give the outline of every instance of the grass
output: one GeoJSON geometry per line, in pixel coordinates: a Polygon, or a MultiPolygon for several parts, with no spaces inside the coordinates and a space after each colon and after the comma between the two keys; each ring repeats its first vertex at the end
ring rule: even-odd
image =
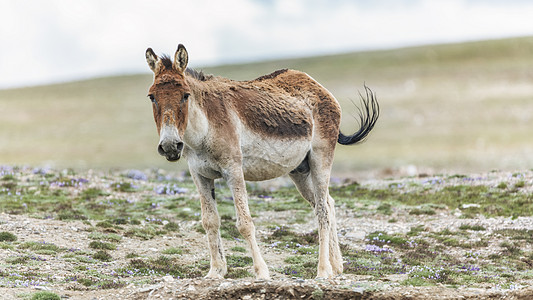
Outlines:
{"type": "Polygon", "coordinates": [[[236,252],[245,253],[247,252],[246,248],[240,246],[237,246],[233,247],[229,250],[236,252]]]}
{"type": "Polygon", "coordinates": [[[183,254],[184,250],[181,248],[171,247],[173,248],[168,248],[162,251],[162,254],[173,255],[179,255],[183,254]]]}
{"type": "Polygon", "coordinates": [[[296,256],[291,256],[287,257],[284,261],[287,265],[280,270],[281,273],[292,277],[308,278],[312,278],[316,277],[317,273],[316,267],[318,262],[317,256],[305,256],[300,255],[296,256]]]}
{"type": "Polygon", "coordinates": [[[357,183],[352,185],[340,188],[334,188],[330,189],[331,195],[335,198],[338,203],[353,203],[353,198],[357,199],[374,201],[378,203],[399,203],[410,206],[424,206],[420,208],[414,208],[409,212],[414,215],[435,215],[435,210],[426,205],[433,204],[439,207],[445,206],[449,209],[459,209],[469,216],[474,216],[479,213],[488,216],[510,216],[514,217],[523,216],[529,216],[533,215],[533,195],[529,193],[522,193],[503,190],[482,185],[475,185],[471,186],[467,185],[447,186],[432,192],[422,189],[418,189],[406,192],[392,189],[371,189],[360,187],[357,183]],[[465,208],[462,205],[476,203],[477,205],[465,208]]]}
{"type": "Polygon", "coordinates": [[[484,226],[480,225],[476,225],[462,224],[459,228],[461,230],[465,230],[480,231],[484,231],[487,229],[484,226]]]}
{"type": "Polygon", "coordinates": [[[61,250],[60,249],[59,247],[52,243],[42,242],[38,242],[28,241],[30,242],[25,242],[19,245],[18,248],[21,249],[25,249],[33,251],[34,253],[41,254],[54,254],[61,250]]]}
{"type": "Polygon", "coordinates": [[[99,250],[92,256],[93,258],[101,261],[108,262],[113,260],[113,257],[107,252],[103,250],[99,250]]]}
{"type": "Polygon", "coordinates": [[[107,234],[99,232],[91,232],[88,237],[91,239],[98,240],[106,240],[112,242],[118,243],[122,240],[122,236],[117,234],[111,233],[107,234]]]}
{"type": "Polygon", "coordinates": [[[12,233],[4,231],[0,232],[0,241],[4,242],[5,241],[9,242],[16,241],[17,239],[16,235],[15,235],[12,233]]]}
{"type": "Polygon", "coordinates": [[[144,276],[153,274],[166,275],[171,275],[178,278],[195,278],[203,276],[207,271],[209,267],[209,262],[204,260],[196,262],[192,264],[183,264],[177,259],[162,255],[156,258],[147,260],[135,259],[131,259],[127,267],[120,269],[116,272],[125,276],[144,276]]]}
{"type": "Polygon", "coordinates": [[[97,241],[93,241],[89,243],[89,247],[93,249],[110,250],[116,250],[116,245],[114,244],[103,242],[97,241]]]}
{"type": "MultiPolygon", "coordinates": [[[[72,283],[72,289],[91,290],[122,287],[133,282],[137,284],[153,283],[162,276],[170,275],[176,278],[201,278],[209,271],[208,251],[202,247],[202,254],[190,246],[202,228],[198,198],[189,176],[161,177],[160,171],[147,171],[141,180],[132,179],[117,171],[95,177],[82,172],[67,174],[52,170],[34,172],[31,168],[9,168],[7,182],[17,182],[8,190],[0,190],[0,212],[26,215],[63,222],[70,229],[72,221],[61,216],[82,214],[86,218],[76,225],[78,233],[87,238],[81,249],[63,248],[49,241],[33,241],[8,231],[0,232],[0,248],[10,250],[2,263],[0,286],[11,287],[35,284],[39,279],[42,285],[61,284],[43,267],[58,262],[71,266],[65,282],[72,283]],[[127,255],[115,250],[130,245],[132,239],[141,244],[145,242],[151,246],[149,251],[129,249],[127,255]],[[184,193],[160,193],[157,187],[170,182],[180,188],[188,187],[184,193]],[[122,191],[113,184],[131,179],[132,191],[122,191]],[[39,270],[32,274],[20,274],[19,270],[39,270]]],[[[370,281],[391,280],[405,286],[433,286],[438,285],[479,287],[485,285],[509,286],[516,282],[528,282],[533,279],[530,268],[533,263],[533,235],[530,229],[501,229],[493,231],[478,221],[458,219],[453,226],[435,231],[428,223],[421,223],[404,232],[375,231],[367,233],[365,240],[357,240],[354,245],[341,245],[346,274],[366,277],[370,281]]],[[[358,219],[358,214],[386,221],[394,218],[399,222],[410,220],[434,220],[459,211],[463,214],[509,217],[528,216],[531,197],[527,192],[513,189],[517,183],[530,181],[530,174],[511,177],[506,188],[474,182],[470,185],[452,183],[470,180],[468,176],[440,176],[426,180],[410,178],[407,184],[384,184],[385,188],[356,184],[332,187],[330,192],[336,200],[337,210],[358,219]],[[414,214],[413,209],[429,209],[439,214],[414,214]],[[500,205],[503,210],[493,210],[500,205]]],[[[315,277],[318,260],[318,232],[302,224],[292,225],[297,218],[306,224],[315,218],[309,204],[300,198],[294,188],[284,187],[270,192],[250,185],[250,207],[257,214],[265,213],[279,216],[257,223],[258,232],[268,232],[256,235],[261,249],[283,257],[283,262],[269,267],[280,276],[310,279],[315,277]]],[[[253,278],[252,263],[245,242],[235,226],[235,217],[227,186],[220,184],[217,189],[218,201],[221,213],[221,235],[224,239],[229,278],[253,278]]]]}
{"type": "Polygon", "coordinates": [[[52,292],[44,291],[34,293],[31,297],[31,300],[60,300],[61,298],[60,296],[52,292]]]}
{"type": "MultiPolygon", "coordinates": [[[[339,101],[343,109],[342,128],[346,132],[355,130],[356,124],[351,116],[356,112],[350,100],[357,100],[357,90],[362,90],[364,82],[377,93],[383,113],[368,142],[356,148],[338,147],[334,171],[343,172],[365,169],[402,167],[409,164],[459,170],[515,169],[533,166],[532,157],[522,150],[532,147],[527,117],[533,105],[530,100],[533,92],[528,86],[531,80],[533,37],[520,38],[366,52],[203,68],[205,72],[240,80],[252,79],[281,68],[291,68],[305,71],[331,91],[339,101]]],[[[0,146],[0,163],[43,165],[49,163],[59,168],[67,167],[108,169],[112,167],[186,169],[185,163],[169,164],[154,151],[157,139],[150,103],[145,96],[153,78],[147,69],[146,74],[110,77],[53,85],[0,91],[0,109],[5,117],[0,120],[0,140],[10,140],[0,146]]]]}

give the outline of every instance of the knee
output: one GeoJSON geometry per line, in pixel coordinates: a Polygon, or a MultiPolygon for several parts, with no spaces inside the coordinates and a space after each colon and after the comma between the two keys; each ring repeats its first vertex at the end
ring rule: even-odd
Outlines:
{"type": "Polygon", "coordinates": [[[237,220],[237,224],[236,225],[239,232],[242,236],[246,238],[250,236],[255,231],[255,227],[251,218],[243,218],[245,219],[241,219],[237,220]]]}
{"type": "Polygon", "coordinates": [[[204,229],[206,232],[214,230],[217,231],[220,227],[220,221],[218,217],[218,216],[210,214],[204,214],[202,217],[202,225],[204,229]]]}

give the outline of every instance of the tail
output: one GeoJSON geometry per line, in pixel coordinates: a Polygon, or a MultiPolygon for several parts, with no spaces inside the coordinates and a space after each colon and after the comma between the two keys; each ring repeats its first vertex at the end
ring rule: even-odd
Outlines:
{"type": "Polygon", "coordinates": [[[342,132],[339,131],[338,142],[343,145],[351,145],[359,143],[365,140],[365,139],[373,128],[377,121],[380,112],[378,103],[375,95],[370,88],[369,89],[365,84],[366,98],[360,93],[361,101],[363,108],[358,108],[359,112],[359,117],[360,129],[352,135],[345,136],[342,132]]]}

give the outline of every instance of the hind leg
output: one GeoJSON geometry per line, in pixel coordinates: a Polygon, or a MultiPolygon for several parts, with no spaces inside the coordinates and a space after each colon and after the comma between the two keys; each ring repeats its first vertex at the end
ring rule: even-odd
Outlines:
{"type": "Polygon", "coordinates": [[[320,165],[320,159],[315,159],[313,163],[309,161],[304,161],[304,163],[311,164],[305,173],[294,172],[289,174],[303,198],[307,200],[315,210],[319,223],[319,233],[320,251],[319,258],[318,277],[329,277],[333,275],[341,274],[343,270],[342,257],[338,243],[337,230],[335,215],[334,201],[329,194],[327,187],[329,183],[329,176],[330,168],[322,169],[311,171],[316,165],[320,165]],[[329,226],[324,229],[322,225],[325,221],[329,226]],[[322,203],[317,206],[317,199],[322,203]],[[320,199],[315,197],[322,195],[320,199]]]}
{"type": "Polygon", "coordinates": [[[335,211],[335,203],[334,199],[330,196],[328,191],[328,203],[330,207],[331,219],[330,238],[330,242],[329,246],[330,250],[329,254],[330,256],[330,263],[331,263],[334,275],[342,274],[343,270],[343,263],[342,254],[340,250],[338,238],[337,224],[336,220],[335,211]]]}

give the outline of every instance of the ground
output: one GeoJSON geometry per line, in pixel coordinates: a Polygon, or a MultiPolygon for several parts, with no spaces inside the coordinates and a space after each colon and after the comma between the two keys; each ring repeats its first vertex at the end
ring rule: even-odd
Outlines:
{"type": "Polygon", "coordinates": [[[223,280],[202,279],[209,267],[209,255],[200,220],[200,210],[197,192],[189,176],[156,170],[81,171],[2,166],[0,172],[0,291],[4,299],[30,299],[39,293],[49,292],[64,298],[79,299],[223,299],[423,299],[528,299],[533,297],[533,186],[533,171],[500,172],[496,171],[480,174],[417,174],[409,177],[390,174],[388,178],[360,180],[332,178],[330,193],[335,198],[340,241],[344,259],[344,274],[332,279],[316,279],[317,247],[316,222],[312,211],[286,179],[257,184],[249,184],[250,204],[262,252],[271,272],[272,281],[257,281],[253,278],[251,261],[244,242],[236,230],[231,196],[223,181],[217,183],[217,202],[222,221],[222,235],[229,266],[227,278],[223,280]]]}

